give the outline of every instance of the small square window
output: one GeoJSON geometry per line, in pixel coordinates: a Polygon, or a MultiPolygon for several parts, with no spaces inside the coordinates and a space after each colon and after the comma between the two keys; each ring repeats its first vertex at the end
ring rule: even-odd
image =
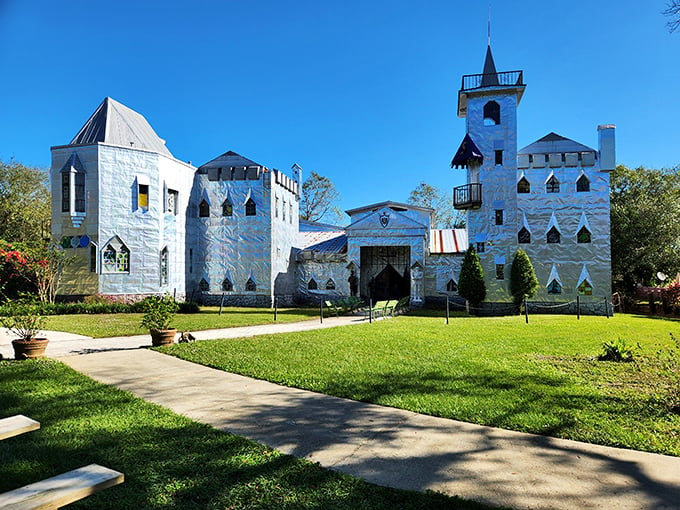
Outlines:
{"type": "Polygon", "coordinates": [[[495,224],[498,225],[503,225],[503,219],[504,221],[503,215],[504,217],[504,211],[502,210],[495,210],[495,224]]]}
{"type": "Polygon", "coordinates": [[[475,248],[477,253],[484,253],[485,251],[485,243],[483,242],[477,242],[475,248]]]}

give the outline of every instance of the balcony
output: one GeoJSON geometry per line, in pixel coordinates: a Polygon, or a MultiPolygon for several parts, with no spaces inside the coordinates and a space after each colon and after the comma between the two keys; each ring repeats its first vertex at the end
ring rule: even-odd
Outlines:
{"type": "Polygon", "coordinates": [[[453,191],[453,202],[454,208],[458,210],[477,209],[481,207],[482,203],[482,185],[479,183],[471,183],[461,186],[455,187],[453,191]]]}
{"type": "Polygon", "coordinates": [[[469,90],[492,86],[511,87],[524,86],[523,79],[523,70],[484,74],[464,75],[462,78],[462,83],[461,90],[469,90]]]}

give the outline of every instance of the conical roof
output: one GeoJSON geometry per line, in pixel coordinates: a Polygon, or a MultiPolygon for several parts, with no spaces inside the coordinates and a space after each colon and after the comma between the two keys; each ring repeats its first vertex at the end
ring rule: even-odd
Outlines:
{"type": "Polygon", "coordinates": [[[481,165],[483,162],[483,155],[468,133],[465,136],[451,163],[451,168],[467,168],[471,162],[477,162],[481,165]]]}
{"type": "Polygon", "coordinates": [[[484,64],[483,75],[481,85],[482,87],[499,85],[499,82],[497,72],[490,45],[488,45],[484,64]]]}
{"type": "Polygon", "coordinates": [[[88,145],[100,143],[147,150],[168,156],[173,157],[165,145],[165,141],[158,136],[142,115],[107,96],[85,124],[71,141],[69,145],[88,145]]]}

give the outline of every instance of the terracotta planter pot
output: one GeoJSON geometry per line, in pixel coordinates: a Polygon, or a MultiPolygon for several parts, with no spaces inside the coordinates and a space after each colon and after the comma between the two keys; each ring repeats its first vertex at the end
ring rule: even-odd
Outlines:
{"type": "Polygon", "coordinates": [[[161,346],[169,345],[173,344],[177,331],[176,329],[168,329],[164,330],[149,330],[152,338],[152,346],[156,347],[161,346]]]}
{"type": "Polygon", "coordinates": [[[47,338],[35,338],[31,340],[16,339],[12,341],[16,360],[35,359],[45,357],[45,351],[49,341],[47,338]]]}

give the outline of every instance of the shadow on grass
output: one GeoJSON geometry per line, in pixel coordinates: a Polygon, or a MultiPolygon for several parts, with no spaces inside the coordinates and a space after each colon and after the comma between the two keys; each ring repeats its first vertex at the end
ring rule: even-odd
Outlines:
{"type": "Polygon", "coordinates": [[[91,496],[68,507],[129,509],[150,508],[215,508],[352,509],[442,508],[480,509],[485,507],[436,494],[419,494],[383,488],[321,468],[316,464],[278,453],[263,445],[196,423],[122,392],[100,385],[55,362],[0,363],[0,398],[3,416],[21,413],[41,421],[40,430],[3,441],[0,451],[0,492],[8,490],[94,462],[125,473],[125,484],[91,496]]]}

